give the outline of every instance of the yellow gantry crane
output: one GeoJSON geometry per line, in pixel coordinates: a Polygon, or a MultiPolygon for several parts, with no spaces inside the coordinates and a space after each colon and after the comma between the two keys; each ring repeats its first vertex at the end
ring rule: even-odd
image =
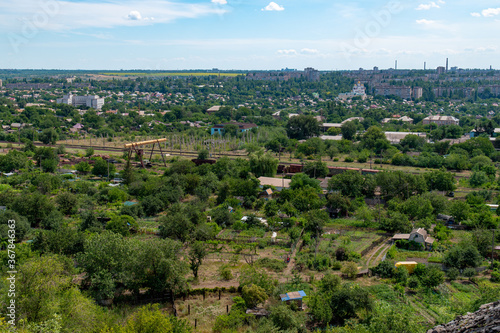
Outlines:
{"type": "Polygon", "coordinates": [[[161,139],[159,139],[137,142],[133,143],[125,144],[125,150],[128,150],[128,160],[129,162],[132,155],[132,152],[135,151],[138,156],[139,156],[141,165],[145,169],[143,157],[144,153],[144,149],[140,148],[141,147],[152,144],[152,147],[149,160],[151,160],[155,147],[157,143],[164,163],[165,168],[166,167],[166,163],[162,149],[160,144],[161,142],[165,142],[168,140],[165,138],[161,139]]]}

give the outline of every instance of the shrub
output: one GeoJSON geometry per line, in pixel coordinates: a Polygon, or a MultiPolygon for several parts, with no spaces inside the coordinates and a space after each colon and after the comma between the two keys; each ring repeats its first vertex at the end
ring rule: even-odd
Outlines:
{"type": "Polygon", "coordinates": [[[381,262],[375,267],[371,268],[372,274],[374,274],[383,278],[392,278],[394,274],[395,269],[394,267],[394,263],[390,261],[386,260],[381,262]]]}
{"type": "Polygon", "coordinates": [[[243,286],[242,291],[242,297],[245,301],[246,305],[250,308],[254,308],[259,304],[264,303],[268,297],[265,290],[257,285],[252,284],[250,285],[243,286]]]}
{"type": "Polygon", "coordinates": [[[409,276],[409,273],[406,267],[402,266],[400,266],[396,268],[394,272],[394,278],[396,282],[397,283],[402,285],[405,286],[407,285],[409,276]]]}
{"type": "Polygon", "coordinates": [[[228,281],[232,279],[233,277],[231,270],[228,265],[222,265],[219,269],[218,271],[221,278],[222,279],[226,281],[228,281]]]}
{"type": "Polygon", "coordinates": [[[352,262],[346,262],[343,267],[341,271],[343,274],[347,276],[347,278],[351,279],[355,279],[357,276],[358,272],[358,268],[356,263],[352,262]]]}
{"type": "Polygon", "coordinates": [[[324,271],[326,270],[330,267],[331,263],[331,259],[327,256],[319,254],[315,258],[311,259],[308,261],[308,265],[309,269],[313,269],[319,271],[324,271]]]}
{"type": "Polygon", "coordinates": [[[452,281],[457,279],[459,275],[459,270],[457,268],[453,267],[446,272],[447,277],[452,281]]]}
{"type": "Polygon", "coordinates": [[[276,272],[281,272],[285,269],[287,265],[284,261],[275,259],[265,258],[261,258],[257,260],[256,264],[262,267],[263,267],[267,268],[276,272]]]}
{"type": "Polygon", "coordinates": [[[409,288],[414,290],[419,288],[420,284],[420,283],[419,279],[415,276],[411,276],[408,281],[408,286],[409,288]]]}
{"type": "Polygon", "coordinates": [[[351,157],[346,157],[345,160],[345,162],[350,163],[354,162],[354,159],[351,157]]]}
{"type": "Polygon", "coordinates": [[[476,270],[473,268],[465,268],[463,272],[463,276],[467,277],[470,281],[477,273],[476,270]]]}
{"type": "Polygon", "coordinates": [[[337,261],[344,261],[348,260],[348,254],[345,248],[343,247],[338,247],[335,253],[337,261]]]}
{"type": "Polygon", "coordinates": [[[438,286],[442,283],[444,282],[444,274],[439,268],[435,267],[431,267],[427,269],[427,274],[422,278],[421,282],[423,286],[430,288],[434,288],[438,286]]]}
{"type": "Polygon", "coordinates": [[[491,277],[491,282],[495,282],[496,283],[500,282],[500,271],[498,270],[494,270],[493,272],[492,270],[491,277]]]}
{"type": "Polygon", "coordinates": [[[342,263],[339,261],[333,261],[331,265],[332,270],[336,270],[337,271],[341,269],[342,267],[342,263]]]}

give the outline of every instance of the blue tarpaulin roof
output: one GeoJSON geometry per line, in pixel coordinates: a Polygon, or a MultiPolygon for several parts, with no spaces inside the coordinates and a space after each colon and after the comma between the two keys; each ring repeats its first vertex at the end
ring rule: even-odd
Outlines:
{"type": "Polygon", "coordinates": [[[299,291],[297,292],[291,292],[284,294],[280,295],[282,301],[298,300],[303,298],[303,297],[307,296],[305,292],[303,291],[299,291]]]}

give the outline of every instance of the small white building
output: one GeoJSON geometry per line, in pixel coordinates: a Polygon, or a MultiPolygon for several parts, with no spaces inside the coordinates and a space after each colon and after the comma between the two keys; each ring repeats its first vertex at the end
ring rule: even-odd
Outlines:
{"type": "Polygon", "coordinates": [[[62,97],[56,100],[58,104],[66,104],[71,105],[75,107],[81,106],[85,106],[96,109],[96,110],[100,110],[104,104],[104,98],[101,98],[97,95],[80,96],[69,94],[62,97]]]}

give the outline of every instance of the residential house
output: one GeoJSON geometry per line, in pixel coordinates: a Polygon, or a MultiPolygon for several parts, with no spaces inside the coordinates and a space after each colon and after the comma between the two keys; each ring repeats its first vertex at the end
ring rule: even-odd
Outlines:
{"type": "Polygon", "coordinates": [[[211,128],[211,135],[217,134],[222,135],[224,134],[225,130],[224,130],[226,126],[230,125],[234,125],[238,126],[238,130],[242,133],[250,130],[253,128],[257,128],[258,126],[254,124],[248,123],[244,123],[230,122],[232,123],[228,123],[220,124],[216,125],[211,128]]]}
{"type": "Polygon", "coordinates": [[[444,125],[459,125],[459,120],[456,118],[452,116],[441,116],[435,115],[437,116],[430,116],[423,119],[422,122],[425,126],[426,125],[433,123],[439,126],[444,125]]]}
{"type": "Polygon", "coordinates": [[[404,240],[413,241],[418,243],[422,245],[424,249],[428,250],[432,249],[432,246],[435,240],[435,239],[429,236],[426,230],[422,228],[417,228],[419,229],[413,229],[410,234],[395,234],[392,239],[393,243],[394,242],[398,240],[404,240]]]}
{"type": "Polygon", "coordinates": [[[221,106],[220,105],[218,106],[213,106],[208,109],[207,109],[206,113],[209,115],[210,115],[214,114],[220,110],[221,106]]]}

